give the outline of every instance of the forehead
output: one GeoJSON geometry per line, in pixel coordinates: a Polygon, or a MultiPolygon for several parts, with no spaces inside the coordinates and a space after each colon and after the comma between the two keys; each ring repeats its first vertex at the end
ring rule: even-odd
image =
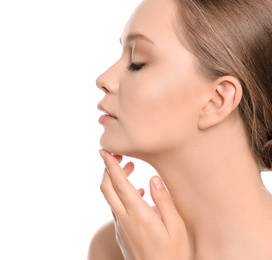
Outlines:
{"type": "Polygon", "coordinates": [[[155,43],[174,37],[177,38],[174,30],[174,26],[176,7],[173,0],[143,0],[139,6],[135,10],[132,14],[125,27],[123,33],[121,37],[121,41],[124,42],[129,34],[141,34],[145,35],[155,43]]]}

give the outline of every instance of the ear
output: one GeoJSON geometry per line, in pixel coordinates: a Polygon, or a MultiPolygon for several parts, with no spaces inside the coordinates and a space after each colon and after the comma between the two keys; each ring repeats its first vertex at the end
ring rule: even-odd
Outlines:
{"type": "Polygon", "coordinates": [[[201,130],[203,130],[213,126],[221,122],[229,116],[235,109],[239,104],[241,100],[242,96],[242,87],[239,81],[235,77],[229,76],[221,77],[212,83],[211,95],[209,101],[208,99],[201,111],[198,125],[201,130]]]}

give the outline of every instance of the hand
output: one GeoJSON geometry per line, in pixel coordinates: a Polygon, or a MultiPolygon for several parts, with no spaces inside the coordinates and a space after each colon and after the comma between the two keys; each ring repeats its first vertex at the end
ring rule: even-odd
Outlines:
{"type": "Polygon", "coordinates": [[[189,244],[185,225],[175,207],[170,195],[161,180],[158,176],[153,176],[150,181],[150,189],[152,198],[157,208],[158,213],[151,208],[141,197],[144,192],[142,189],[136,190],[126,177],[132,173],[134,166],[132,162],[127,163],[122,170],[119,164],[123,157],[119,155],[114,156],[102,149],[100,153],[106,165],[102,182],[100,187],[104,196],[111,208],[114,216],[115,229],[117,242],[126,260],[181,260],[185,260],[189,259],[189,244]]]}

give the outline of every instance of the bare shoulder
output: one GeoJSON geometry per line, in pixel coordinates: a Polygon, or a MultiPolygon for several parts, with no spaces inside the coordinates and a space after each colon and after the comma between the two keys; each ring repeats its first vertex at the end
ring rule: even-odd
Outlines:
{"type": "Polygon", "coordinates": [[[92,238],[90,243],[88,255],[88,259],[86,260],[123,260],[124,258],[118,245],[116,241],[114,227],[113,221],[110,221],[97,230],[97,231],[92,238]]]}

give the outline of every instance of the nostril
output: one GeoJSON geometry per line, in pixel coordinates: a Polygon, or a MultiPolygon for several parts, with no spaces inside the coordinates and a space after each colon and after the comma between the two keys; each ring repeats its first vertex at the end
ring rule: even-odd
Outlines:
{"type": "Polygon", "coordinates": [[[110,92],[109,91],[106,87],[102,86],[103,87],[100,87],[102,91],[104,91],[106,93],[110,92]]]}
{"type": "Polygon", "coordinates": [[[106,93],[109,92],[108,90],[100,80],[99,77],[96,81],[96,86],[106,93]]]}
{"type": "Polygon", "coordinates": [[[108,93],[109,92],[107,88],[106,88],[104,83],[102,82],[101,77],[101,76],[97,78],[96,83],[97,87],[106,93],[108,93]]]}

